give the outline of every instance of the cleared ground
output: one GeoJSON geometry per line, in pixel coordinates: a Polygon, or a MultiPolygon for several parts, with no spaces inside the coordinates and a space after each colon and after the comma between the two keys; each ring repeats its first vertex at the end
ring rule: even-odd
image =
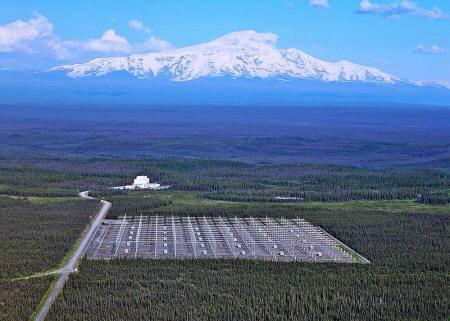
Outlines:
{"type": "Polygon", "coordinates": [[[122,257],[134,258],[171,259],[228,258],[256,259],[276,261],[343,262],[351,263],[357,261],[345,248],[342,244],[319,229],[302,219],[262,218],[190,217],[139,216],[129,217],[125,216],[114,220],[106,220],[102,223],[88,249],[87,256],[93,259],[106,259],[122,257]]]}

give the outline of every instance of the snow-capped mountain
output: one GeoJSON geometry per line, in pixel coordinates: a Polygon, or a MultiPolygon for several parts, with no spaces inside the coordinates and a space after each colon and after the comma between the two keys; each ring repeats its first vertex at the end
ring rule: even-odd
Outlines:
{"type": "Polygon", "coordinates": [[[186,81],[206,77],[223,77],[276,79],[277,78],[291,78],[335,82],[348,81],[375,83],[395,83],[400,79],[374,68],[355,64],[348,61],[328,62],[313,57],[297,49],[276,49],[277,35],[270,33],[258,33],[254,31],[241,31],[231,33],[210,42],[179,49],[124,57],[100,58],[81,64],[65,65],[52,68],[51,71],[65,71],[70,78],[77,78],[89,76],[101,76],[113,72],[127,72],[139,78],[163,77],[177,81],[186,81]]]}

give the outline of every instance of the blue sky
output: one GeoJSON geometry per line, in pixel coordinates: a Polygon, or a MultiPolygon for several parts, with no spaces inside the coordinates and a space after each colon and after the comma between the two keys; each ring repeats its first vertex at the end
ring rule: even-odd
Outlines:
{"type": "Polygon", "coordinates": [[[332,60],[346,59],[358,63],[377,67],[385,71],[404,78],[415,80],[445,80],[450,82],[450,0],[419,0],[415,1],[397,0],[284,0],[279,1],[257,0],[225,1],[143,0],[115,1],[97,0],[57,1],[51,0],[29,1],[18,1],[2,0],[0,14],[0,68],[42,68],[65,63],[80,62],[100,56],[125,55],[130,53],[162,50],[209,41],[233,31],[252,29],[261,32],[273,32],[279,36],[277,46],[281,48],[295,47],[321,59],[332,60]]]}

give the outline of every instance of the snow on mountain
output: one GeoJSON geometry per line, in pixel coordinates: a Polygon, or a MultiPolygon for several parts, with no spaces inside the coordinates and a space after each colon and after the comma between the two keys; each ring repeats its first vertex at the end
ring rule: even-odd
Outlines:
{"type": "Polygon", "coordinates": [[[429,86],[436,87],[440,87],[448,89],[450,89],[450,81],[445,80],[441,80],[427,81],[428,80],[422,81],[415,81],[414,84],[421,87],[431,87],[429,86]]]}
{"type": "Polygon", "coordinates": [[[51,71],[65,71],[69,77],[76,78],[91,76],[101,76],[112,72],[125,71],[139,78],[156,77],[165,77],[177,81],[186,81],[206,77],[221,77],[225,76],[234,77],[261,78],[292,78],[316,80],[329,82],[340,81],[353,81],[387,83],[395,83],[400,79],[374,68],[355,64],[348,61],[330,62],[319,60],[297,49],[279,49],[275,47],[277,36],[271,33],[258,33],[254,31],[242,31],[230,33],[210,42],[178,49],[123,57],[101,58],[95,59],[86,63],[53,67],[51,71]]]}

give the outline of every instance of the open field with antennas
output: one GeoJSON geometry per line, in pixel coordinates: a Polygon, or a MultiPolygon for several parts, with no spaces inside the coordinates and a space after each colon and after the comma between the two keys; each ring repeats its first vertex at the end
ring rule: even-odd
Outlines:
{"type": "Polygon", "coordinates": [[[338,262],[353,263],[358,261],[368,263],[366,259],[357,256],[358,260],[351,255],[352,251],[323,231],[302,219],[267,218],[248,218],[206,217],[142,216],[124,216],[114,220],[105,220],[97,232],[87,252],[87,257],[94,259],[127,258],[172,259],[254,259],[274,261],[338,262]]]}

